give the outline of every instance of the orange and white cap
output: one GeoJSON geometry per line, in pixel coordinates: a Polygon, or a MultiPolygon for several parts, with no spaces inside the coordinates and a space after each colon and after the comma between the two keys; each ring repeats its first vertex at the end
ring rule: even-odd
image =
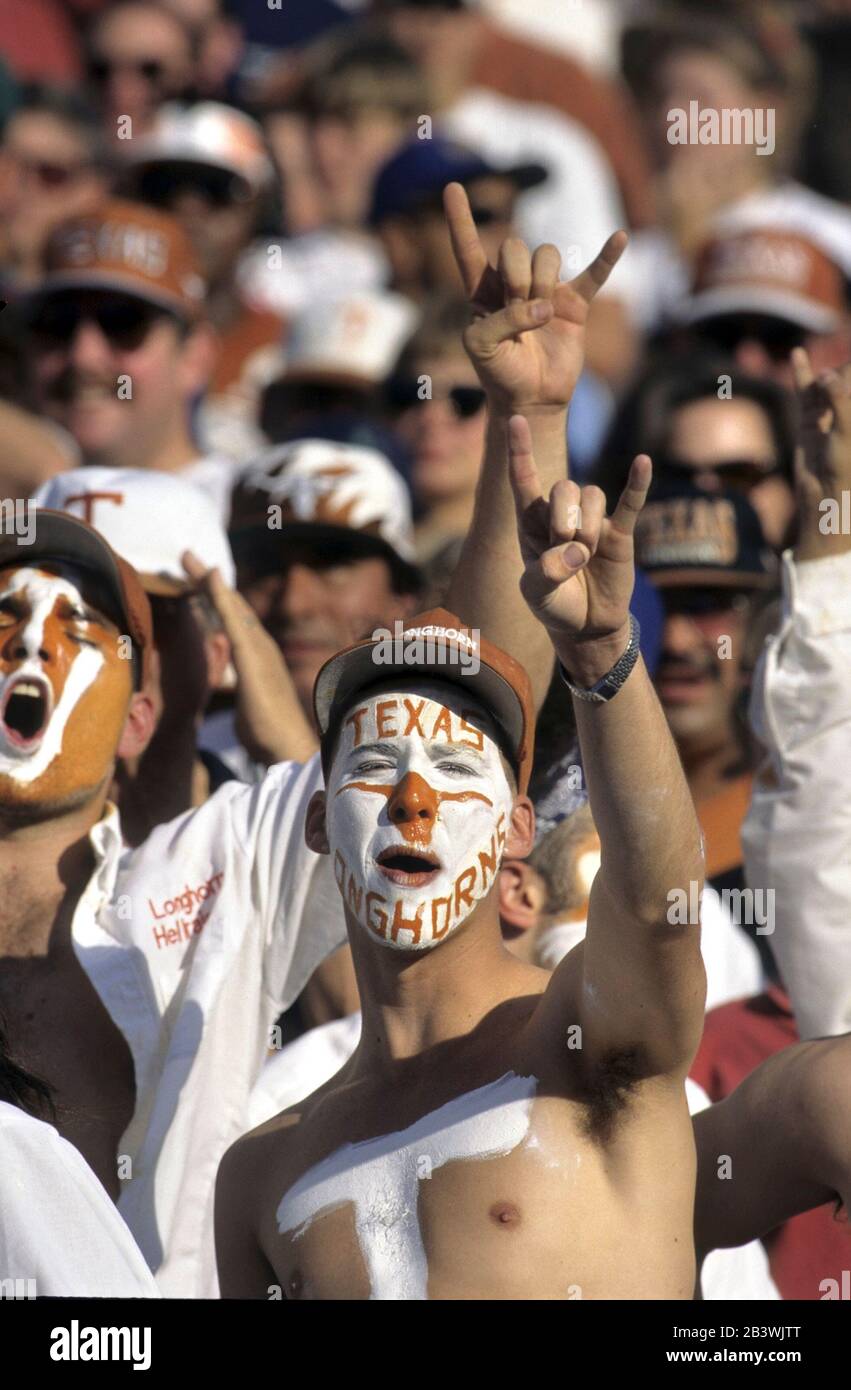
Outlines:
{"type": "Polygon", "coordinates": [[[273,183],[274,171],[259,124],[249,116],[235,108],[216,102],[202,102],[187,106],[170,102],[159,109],[151,132],[138,142],[133,142],[128,159],[133,167],[180,163],[206,166],[227,171],[242,178],[252,193],[258,193],[273,183]]]}
{"type": "Polygon", "coordinates": [[[32,295],[38,299],[58,291],[72,289],[114,289],[175,312],[188,319],[195,319],[202,310],[206,289],[195,254],[181,224],[169,214],[129,201],[115,199],[106,201],[94,212],[62,222],[49,238],[43,258],[44,277],[32,295]]]}
{"type": "Polygon", "coordinates": [[[490,712],[502,733],[517,776],[519,792],[525,793],[531,772],[534,746],[535,711],[531,687],[526,671],[516,660],[446,609],[436,608],[412,617],[397,636],[389,637],[382,631],[341,651],[327,661],[318,673],[313,692],[314,711],[324,758],[328,755],[342,716],[363,690],[397,676],[406,682],[432,679],[455,685],[478,700],[490,712]]]}
{"type": "Polygon", "coordinates": [[[829,333],[838,326],[845,304],[841,271],[820,249],[802,236],[771,227],[734,233],[708,241],[699,256],[691,295],[681,308],[680,320],[690,323],[736,314],[758,314],[784,319],[814,333],[829,333]]]}

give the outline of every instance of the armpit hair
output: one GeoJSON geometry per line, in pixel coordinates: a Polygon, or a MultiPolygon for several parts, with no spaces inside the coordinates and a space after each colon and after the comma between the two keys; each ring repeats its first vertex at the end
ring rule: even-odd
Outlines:
{"type": "Polygon", "coordinates": [[[596,1143],[607,1144],[614,1137],[618,1124],[626,1112],[635,1087],[645,1073],[642,1063],[642,1050],[637,1047],[625,1049],[613,1049],[604,1054],[586,1080],[583,1099],[586,1107],[584,1129],[587,1138],[596,1143]]]}

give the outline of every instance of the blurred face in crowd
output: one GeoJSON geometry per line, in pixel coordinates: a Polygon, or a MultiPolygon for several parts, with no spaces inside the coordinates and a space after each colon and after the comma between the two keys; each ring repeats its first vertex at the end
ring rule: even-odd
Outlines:
{"type": "Polygon", "coordinates": [[[240,589],[282,651],[304,710],[312,718],[311,697],[316,674],[328,658],[381,625],[412,612],[411,601],[394,592],[389,564],[383,557],[355,555],[345,538],[336,545],[298,542],[287,546],[288,564],[274,574],[240,583],[240,589]]]}
{"type": "Polygon", "coordinates": [[[407,394],[407,403],[400,400],[401,409],[394,427],[410,447],[412,458],[411,482],[417,500],[427,508],[474,495],[483,453],[486,417],[484,394],[471,363],[461,348],[440,355],[421,357],[414,362],[410,378],[398,384],[407,394]],[[423,377],[431,398],[421,399],[423,377]]]}
{"type": "Polygon", "coordinates": [[[69,290],[49,295],[33,317],[32,332],[35,383],[41,410],[73,435],[88,463],[102,463],[120,467],[149,466],[156,453],[185,429],[188,401],[205,381],[208,346],[202,330],[187,333],[175,317],[134,296],[108,291],[69,290]]]}
{"type": "Polygon", "coordinates": [[[731,738],[733,709],[741,684],[741,662],[749,604],[747,592],[733,588],[704,586],[699,584],[659,587],[665,610],[661,655],[655,677],[655,686],[673,735],[684,756],[691,753],[708,753],[725,746],[731,738]]]}
{"type": "MultiPolygon", "coordinates": [[[[694,156],[696,151],[703,161],[713,160],[719,151],[726,164],[731,158],[747,163],[754,162],[755,148],[744,144],[738,146],[690,145],[671,144],[668,140],[669,112],[675,109],[689,111],[691,101],[697,101],[700,110],[751,109],[774,104],[774,94],[769,102],[766,93],[750,86],[733,62],[708,49],[684,48],[672,53],[662,62],[656,75],[656,98],[653,115],[653,147],[660,166],[666,167],[678,158],[694,156]]],[[[755,159],[757,165],[771,164],[769,157],[755,159]]]]}
{"type": "Polygon", "coordinates": [[[464,85],[478,46],[481,27],[479,17],[471,12],[436,7],[398,6],[388,7],[386,22],[392,37],[414,57],[428,75],[430,84],[437,100],[451,100],[459,88],[464,85]]]}
{"type": "Polygon", "coordinates": [[[786,479],[778,470],[777,448],[768,417],[756,402],[740,397],[722,401],[713,396],[681,406],[673,415],[667,447],[658,472],[660,482],[673,470],[688,473],[690,481],[707,492],[740,491],[745,495],[759,517],[768,544],[775,548],[781,547],[794,512],[794,495],[786,479]]]}
{"type": "Polygon", "coordinates": [[[361,227],[368,213],[371,189],[378,172],[405,136],[407,123],[396,110],[376,105],[353,105],[347,108],[319,113],[308,124],[308,149],[327,218],[338,226],[361,227]]]}
{"type": "Polygon", "coordinates": [[[207,165],[163,162],[143,169],[134,181],[134,191],[143,202],[173,214],[182,223],[197,255],[203,276],[211,287],[230,278],[239,257],[251,238],[257,217],[257,200],[245,180],[227,170],[207,165]]]}
{"type": "Polygon", "coordinates": [[[701,327],[700,336],[727,352],[743,372],[758,379],[767,379],[790,391],[794,389],[794,375],[791,363],[791,351],[798,345],[806,348],[815,372],[838,369],[851,355],[851,320],[845,315],[836,330],[829,333],[809,333],[800,325],[772,316],[741,313],[728,315],[709,321],[701,327]]]}
{"type": "Polygon", "coordinates": [[[84,212],[104,194],[107,182],[92,163],[90,146],[82,131],[50,112],[34,109],[12,114],[4,131],[2,152],[12,172],[4,209],[4,218],[14,241],[25,235],[37,241],[35,250],[56,224],[68,217],[84,212]]]}
{"type": "Polygon", "coordinates": [[[105,784],[118,748],[131,746],[123,734],[132,695],[132,664],[120,642],[120,629],[96,603],[99,596],[90,579],[67,564],[44,567],[41,561],[31,566],[5,567],[0,574],[0,789],[5,813],[25,818],[68,811],[83,804],[105,784]]]}
{"type": "Polygon", "coordinates": [[[180,21],[156,4],[132,3],[108,7],[94,24],[90,55],[90,77],[101,104],[108,133],[117,138],[119,117],[130,116],[132,124],[132,138],[147,132],[157,107],[165,99],[177,95],[189,85],[192,77],[192,65],[189,38],[180,21]]]}
{"type": "MultiPolygon", "coordinates": [[[[440,195],[408,216],[395,216],[386,220],[379,229],[392,270],[394,282],[403,291],[416,296],[431,292],[446,291],[457,293],[463,289],[452,249],[440,195]]],[[[496,264],[501,243],[514,232],[513,222],[516,200],[516,187],[510,180],[500,174],[469,180],[467,187],[471,210],[484,251],[491,264],[496,264]]]]}

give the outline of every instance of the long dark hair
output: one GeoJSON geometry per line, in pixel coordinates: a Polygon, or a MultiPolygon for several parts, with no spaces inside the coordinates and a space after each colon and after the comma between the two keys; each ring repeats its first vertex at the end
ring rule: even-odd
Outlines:
{"type": "Polygon", "coordinates": [[[5,1101],[36,1117],[51,1121],[55,1120],[55,1109],[52,1089],[47,1082],[29,1072],[15,1060],[9,1049],[8,1036],[2,1017],[0,1017],[0,1101],[5,1101]]]}

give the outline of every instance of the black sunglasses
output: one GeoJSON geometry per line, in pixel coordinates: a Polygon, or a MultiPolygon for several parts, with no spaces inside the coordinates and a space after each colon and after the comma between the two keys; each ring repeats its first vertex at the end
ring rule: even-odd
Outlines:
{"type": "Polygon", "coordinates": [[[657,591],[662,599],[666,614],[681,614],[691,617],[706,617],[744,608],[752,595],[752,591],[733,585],[729,587],[719,586],[701,586],[697,580],[695,586],[662,586],[657,591]]]}
{"type": "Polygon", "coordinates": [[[139,198],[147,204],[163,209],[169,209],[184,190],[199,195],[214,208],[221,209],[249,201],[251,195],[245,181],[230,171],[205,165],[159,164],[141,171],[136,180],[136,189],[139,198]]]}
{"type": "Polygon", "coordinates": [[[727,353],[733,353],[742,342],[751,339],[759,343],[773,361],[783,362],[788,358],[793,348],[803,345],[807,336],[806,329],[790,321],[766,315],[749,315],[742,314],[721,317],[696,325],[699,335],[727,353]]]}
{"type": "Polygon", "coordinates": [[[69,345],[83,322],[93,322],[112,346],[124,350],[135,350],[143,344],[155,322],[164,318],[180,322],[179,318],[167,310],[129,296],[110,296],[95,302],[88,302],[74,293],[48,300],[36,311],[29,324],[31,333],[43,347],[63,348],[69,345]]]}
{"type": "Polygon", "coordinates": [[[690,463],[673,456],[664,456],[658,459],[656,477],[661,482],[679,482],[694,483],[700,474],[712,473],[724,489],[740,493],[748,493],[758,484],[767,478],[776,476],[782,471],[777,463],[764,463],[746,458],[690,463]]]}
{"type": "Polygon", "coordinates": [[[162,83],[166,73],[166,68],[162,61],[155,59],[123,60],[111,60],[104,58],[92,58],[87,65],[89,80],[99,85],[108,81],[115,72],[132,72],[142,77],[149,83],[158,85],[162,83]]]}
{"type": "MultiPolygon", "coordinates": [[[[391,408],[402,411],[425,404],[432,396],[422,394],[423,386],[421,378],[392,378],[387,384],[386,391],[387,399],[391,408]]],[[[449,399],[458,420],[467,420],[472,418],[483,408],[486,398],[484,390],[480,387],[459,385],[450,387],[445,393],[440,393],[437,399],[449,399]]]]}

